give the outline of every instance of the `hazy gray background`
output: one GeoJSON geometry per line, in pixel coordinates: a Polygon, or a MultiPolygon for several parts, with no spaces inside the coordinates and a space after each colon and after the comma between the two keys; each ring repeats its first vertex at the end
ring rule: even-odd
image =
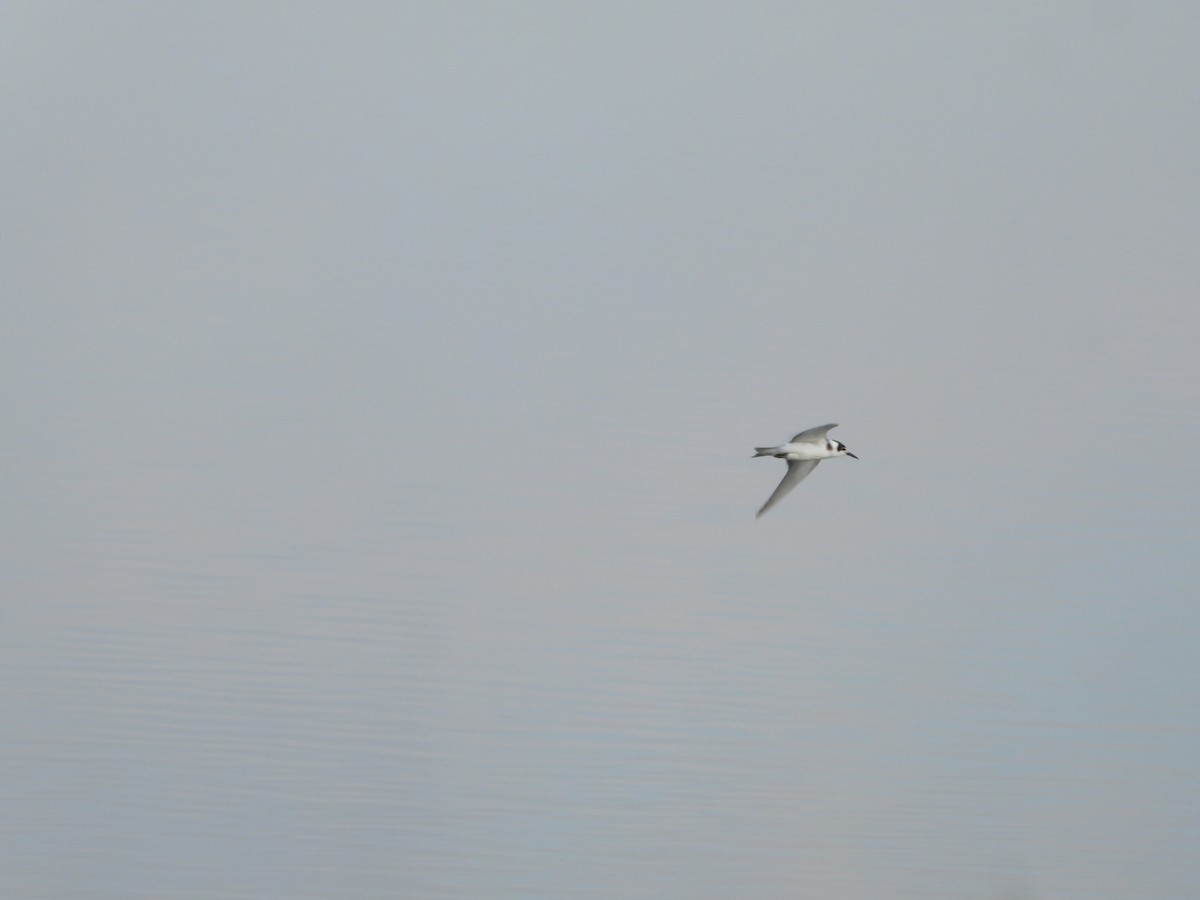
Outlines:
{"type": "Polygon", "coordinates": [[[1200,315],[1200,7],[1192,3],[16,3],[0,11],[3,187],[3,617],[0,621],[0,896],[27,898],[567,897],[1125,899],[1200,897],[1200,573],[1197,458],[1200,315]],[[753,516],[784,470],[751,450],[827,420],[862,461],[832,460],[763,520],[753,516]]]}

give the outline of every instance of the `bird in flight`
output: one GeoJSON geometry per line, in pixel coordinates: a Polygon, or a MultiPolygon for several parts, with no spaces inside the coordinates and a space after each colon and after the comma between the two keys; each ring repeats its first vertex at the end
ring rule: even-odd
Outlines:
{"type": "Polygon", "coordinates": [[[847,456],[857,459],[859,458],[838,441],[829,439],[826,434],[838,425],[834,423],[812,428],[797,434],[788,442],[774,447],[757,447],[754,457],[768,456],[786,460],[787,471],[778,486],[757,513],[756,518],[761,516],[782,499],[801,481],[813,471],[821,460],[847,456]]]}

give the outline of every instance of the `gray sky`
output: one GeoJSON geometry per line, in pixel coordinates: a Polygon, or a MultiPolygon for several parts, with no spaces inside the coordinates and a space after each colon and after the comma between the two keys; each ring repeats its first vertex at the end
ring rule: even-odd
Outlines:
{"type": "MultiPolygon", "coordinates": [[[[894,546],[928,511],[932,530],[1014,525],[1031,510],[1089,522],[1121,493],[1194,486],[1186,440],[1161,437],[1194,396],[1197,92],[1189,5],[1028,4],[603,6],[588,10],[549,4],[144,7],[28,6],[8,10],[8,231],[10,420],[23,441],[55,453],[174,453],[204,444],[253,475],[266,464],[281,475],[272,502],[293,501],[297,445],[362,456],[349,477],[370,495],[386,465],[400,505],[416,519],[488,532],[515,516],[541,540],[570,540],[558,522],[629,522],[630,503],[669,507],[696,527],[741,524],[777,473],[743,462],[746,449],[827,420],[870,464],[828,473],[805,486],[814,503],[871,548],[894,546]],[[1112,442],[1141,438],[1152,445],[1114,468],[1112,442]],[[1045,443],[1031,454],[1012,445],[1025,437],[1045,443]]],[[[359,518],[352,495],[336,490],[317,498],[359,518]]],[[[755,538],[779,533],[769,519],[755,538]]]]}
{"type": "MultiPolygon", "coordinates": [[[[499,716],[551,716],[516,685],[563,683],[562,708],[574,708],[589,684],[620,685],[619,707],[675,676],[698,677],[708,698],[770,695],[799,673],[784,651],[801,640],[843,642],[821,677],[866,720],[898,716],[866,770],[937,791],[940,751],[910,734],[1017,721],[1184,729],[1140,752],[1145,778],[1116,784],[1148,805],[1098,792],[1059,815],[1078,827],[1120,807],[1112,835],[1080,837],[1078,875],[1092,850],[1138,840],[1137,817],[1174,792],[1197,799],[1195,626],[1198,285],[1200,278],[1200,6],[1112,1],[1033,3],[8,4],[0,17],[5,122],[3,397],[11,516],[3,529],[31,655],[46,645],[63,615],[118,629],[124,612],[87,594],[94,542],[151,540],[160,570],[231,579],[247,597],[298,589],[424,598],[438,674],[418,674],[439,736],[499,716]],[[753,519],[783,468],[750,452],[827,420],[861,461],[829,461],[766,518],[753,519]],[[652,634],[684,668],[655,668],[628,641],[652,634]],[[740,680],[762,652],[783,654],[761,682],[740,680]]],[[[1053,779],[1072,745],[996,736],[998,765],[1053,779]]],[[[713,707],[673,693],[681,734],[708,721],[713,707]]],[[[740,735],[762,750],[787,739],[767,729],[769,703],[740,735]]],[[[1080,764],[1097,779],[1129,761],[1116,750],[1080,764]]],[[[1087,882],[1026,865],[1061,897],[1087,882]]],[[[1166,872],[1158,888],[1197,886],[1195,865],[1166,872]]],[[[1188,843],[1200,827],[1193,817],[1156,841],[1188,843]]],[[[1115,863],[1106,883],[1124,890],[1141,872],[1115,863]]],[[[128,575],[112,574],[104,596],[130,598],[128,575]]],[[[646,734],[631,725],[612,739],[636,751],[646,734]]],[[[765,866],[762,896],[794,873],[765,866]]],[[[447,827],[446,841],[485,840],[447,827]]]]}

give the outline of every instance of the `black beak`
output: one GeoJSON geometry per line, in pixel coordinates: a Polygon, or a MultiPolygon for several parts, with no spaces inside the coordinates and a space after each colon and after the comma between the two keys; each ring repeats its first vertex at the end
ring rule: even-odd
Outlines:
{"type": "Polygon", "coordinates": [[[847,456],[857,459],[859,459],[855,454],[847,450],[846,453],[847,456]]]}

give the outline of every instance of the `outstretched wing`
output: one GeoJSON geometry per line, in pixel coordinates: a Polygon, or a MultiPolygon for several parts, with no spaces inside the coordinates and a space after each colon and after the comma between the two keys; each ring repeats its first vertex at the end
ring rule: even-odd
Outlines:
{"type": "Polygon", "coordinates": [[[787,460],[788,470],[775,490],[758,512],[756,518],[760,517],[769,509],[781,500],[816,467],[820,460],[787,460]]]}
{"type": "Polygon", "coordinates": [[[834,423],[812,428],[795,435],[790,442],[819,442],[824,440],[828,431],[838,426],[834,423]]]}

